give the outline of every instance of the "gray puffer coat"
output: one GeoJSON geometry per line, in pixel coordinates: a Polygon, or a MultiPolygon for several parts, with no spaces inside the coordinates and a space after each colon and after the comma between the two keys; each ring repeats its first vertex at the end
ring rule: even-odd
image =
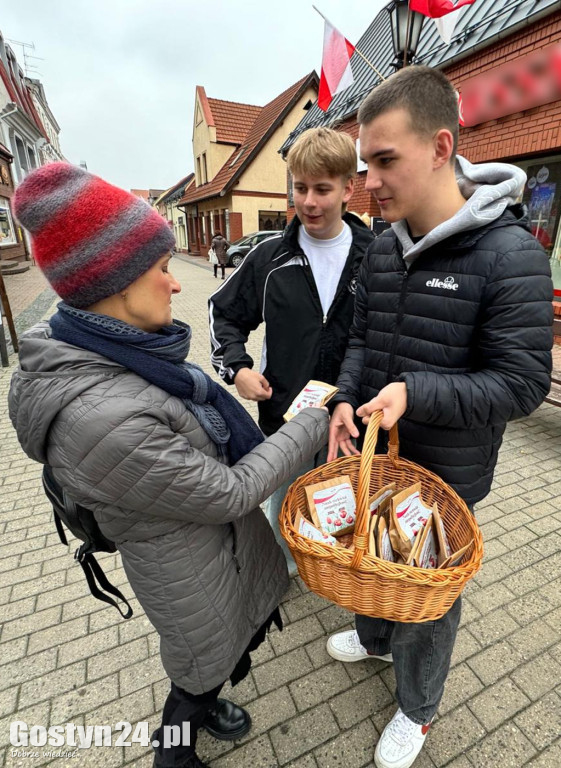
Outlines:
{"type": "Polygon", "coordinates": [[[217,460],[215,446],[181,400],[172,396],[137,375],[99,355],[49,338],[49,325],[42,322],[21,339],[20,366],[13,375],[9,397],[9,412],[24,451],[34,460],[52,465],[56,479],[78,502],[91,508],[104,534],[117,544],[131,587],[160,636],[162,661],[169,677],[179,686],[196,695],[209,690],[227,679],[256,631],[275,609],[288,585],[286,563],[269,525],[258,505],[326,442],[328,418],[324,411],[309,408],[230,468],[217,460]]]}

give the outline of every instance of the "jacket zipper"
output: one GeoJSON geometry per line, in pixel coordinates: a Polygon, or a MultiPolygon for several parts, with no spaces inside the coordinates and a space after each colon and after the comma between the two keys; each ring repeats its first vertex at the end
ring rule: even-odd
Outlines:
{"type": "Polygon", "coordinates": [[[404,303],[407,290],[409,273],[407,269],[405,268],[402,274],[403,276],[398,307],[396,326],[394,333],[394,337],[392,341],[392,346],[388,368],[386,384],[391,383],[393,366],[400,334],[400,328],[404,313],[404,303]]]}

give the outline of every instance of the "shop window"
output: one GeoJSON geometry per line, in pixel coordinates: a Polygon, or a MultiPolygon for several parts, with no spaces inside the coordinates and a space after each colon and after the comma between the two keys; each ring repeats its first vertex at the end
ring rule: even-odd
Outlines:
{"type": "Polygon", "coordinates": [[[556,295],[561,296],[561,229],[560,225],[561,203],[561,161],[543,159],[526,165],[525,169],[528,178],[523,195],[523,202],[527,208],[532,232],[544,248],[549,256],[556,295]]]}
{"type": "Polygon", "coordinates": [[[258,227],[260,231],[264,230],[269,231],[276,231],[283,230],[286,225],[286,211],[259,211],[259,223],[258,227]]]}
{"type": "Polygon", "coordinates": [[[16,238],[8,199],[0,196],[0,246],[17,244],[16,238]]]}

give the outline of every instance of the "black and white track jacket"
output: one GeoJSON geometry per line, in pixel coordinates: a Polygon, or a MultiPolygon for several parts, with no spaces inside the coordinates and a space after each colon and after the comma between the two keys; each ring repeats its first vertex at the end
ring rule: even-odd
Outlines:
{"type": "Polygon", "coordinates": [[[352,243],[330,311],[324,316],[311,267],[298,242],[299,219],[295,217],[282,235],[268,239],[255,247],[246,257],[240,266],[209,299],[210,329],[212,350],[211,361],[218,373],[228,384],[232,384],[235,374],[243,367],[253,368],[254,362],[244,347],[249,335],[261,322],[266,322],[265,341],[260,368],[273,389],[272,399],[259,403],[259,424],[265,434],[270,435],[283,424],[283,416],[293,399],[311,378],[335,384],[345,352],[349,329],[352,321],[358,271],[364,255],[375,235],[356,217],[348,213],[343,217],[352,229],[352,243]]]}

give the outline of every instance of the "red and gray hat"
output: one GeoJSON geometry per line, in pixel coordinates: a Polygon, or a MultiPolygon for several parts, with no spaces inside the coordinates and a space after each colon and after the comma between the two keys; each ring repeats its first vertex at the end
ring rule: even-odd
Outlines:
{"type": "Polygon", "coordinates": [[[13,201],[15,217],[32,235],[32,249],[35,260],[58,295],[71,306],[83,308],[123,290],[148,269],[176,243],[168,223],[148,203],[128,192],[108,183],[79,167],[66,163],[52,163],[30,173],[17,189],[13,201]]]}

